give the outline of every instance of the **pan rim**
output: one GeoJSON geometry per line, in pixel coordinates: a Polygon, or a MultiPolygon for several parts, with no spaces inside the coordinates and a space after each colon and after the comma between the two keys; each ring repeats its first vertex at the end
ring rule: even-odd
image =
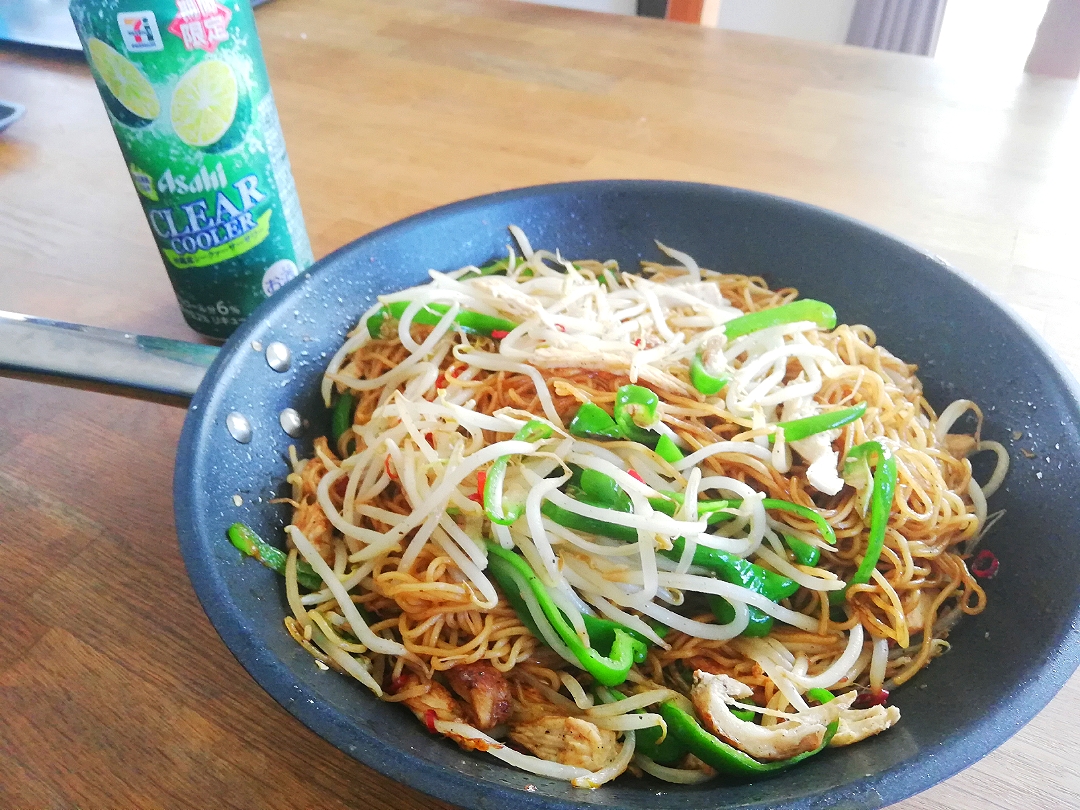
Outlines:
{"type": "MultiPolygon", "coordinates": [[[[200,530],[201,516],[195,513],[187,493],[201,485],[198,444],[206,439],[205,413],[232,358],[251,341],[262,320],[283,307],[292,306],[291,297],[312,273],[359,246],[455,213],[532,196],[593,194],[603,191],[658,191],[720,193],[764,202],[847,224],[903,247],[921,261],[931,261],[993,307],[1022,332],[1046,362],[1047,369],[1075,412],[1080,402],[1080,386],[1046,342],[988,290],[936,256],[882,230],[836,212],[788,198],[732,187],[672,181],[628,180],[593,180],[513,189],[463,200],[419,213],[376,230],[330,253],[262,306],[230,338],[207,373],[185,420],[174,472],[174,497],[177,531],[189,577],[206,614],[230,651],[265,691],[303,723],[332,744],[386,776],[438,798],[468,807],[491,806],[507,802],[528,810],[543,810],[597,807],[596,802],[563,801],[485,780],[481,799],[475,779],[399,749],[397,755],[385,756],[371,738],[362,752],[357,752],[356,729],[344,727],[336,711],[295,697],[305,690],[283,663],[259,644],[253,631],[243,625],[240,609],[230,598],[222,576],[204,551],[209,538],[200,530]]],[[[1071,629],[1063,634],[1051,654],[1038,665],[1035,676],[1015,686],[1006,699],[987,709],[978,720],[935,747],[921,750],[918,756],[843,786],[780,804],[769,801],[740,805],[746,807],[877,807],[912,796],[959,772],[995,749],[1033,718],[1057,693],[1080,663],[1080,604],[1073,607],[1071,629]]],[[[699,806],[729,806],[701,804],[705,793],[693,791],[699,806]]]]}

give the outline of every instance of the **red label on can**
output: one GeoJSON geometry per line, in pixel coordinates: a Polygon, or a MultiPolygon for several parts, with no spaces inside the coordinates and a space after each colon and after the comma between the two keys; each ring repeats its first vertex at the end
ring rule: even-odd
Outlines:
{"type": "Polygon", "coordinates": [[[182,40],[186,49],[191,51],[199,48],[211,54],[218,45],[229,38],[228,25],[232,15],[232,11],[213,0],[176,0],[178,14],[170,23],[167,30],[182,40]]]}

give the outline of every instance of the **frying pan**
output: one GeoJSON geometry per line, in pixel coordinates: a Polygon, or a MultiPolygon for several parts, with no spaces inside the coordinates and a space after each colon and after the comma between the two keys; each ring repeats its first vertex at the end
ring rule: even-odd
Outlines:
{"type": "Polygon", "coordinates": [[[218,352],[212,348],[13,316],[0,319],[0,364],[10,375],[61,375],[174,401],[192,397],[176,461],[174,496],[179,542],[195,591],[222,639],[259,684],[299,720],[333,744],[382,773],[436,797],[471,808],[771,808],[876,807],[903,799],[965,768],[1004,741],[1043,707],[1080,663],[1080,547],[1080,500],[1072,497],[1080,469],[1077,387],[1068,373],[1031,331],[984,292],[933,256],[855,221],[805,204],[738,189],[668,182],[606,181],[547,186],[506,192],[442,207],[376,231],[327,256],[262,305],[218,352]],[[317,388],[326,361],[377,294],[424,282],[429,268],[451,269],[505,255],[508,223],[521,226],[536,247],[559,248],[567,257],[616,258],[625,269],[659,256],[652,239],[677,247],[712,269],[761,275],[773,286],[797,286],[803,295],[831,302],[844,322],[869,324],[887,348],[920,368],[928,400],[938,409],[959,396],[976,400],[986,411],[985,437],[1013,446],[1012,431],[1024,431],[1026,446],[1056,448],[1049,459],[1012,453],[1012,470],[990,507],[1007,511],[986,542],[1000,560],[1000,574],[988,584],[989,606],[982,615],[964,619],[949,637],[954,648],[893,695],[904,717],[894,729],[850,748],[830,750],[773,779],[754,783],[675,786],[629,776],[593,792],[516,771],[429,734],[403,708],[378,701],[351,679],[322,671],[284,632],[284,589],[277,575],[235,552],[224,533],[233,521],[244,520],[267,538],[281,538],[289,508],[268,503],[283,492],[290,443],[303,455],[329,425],[317,388]]]}

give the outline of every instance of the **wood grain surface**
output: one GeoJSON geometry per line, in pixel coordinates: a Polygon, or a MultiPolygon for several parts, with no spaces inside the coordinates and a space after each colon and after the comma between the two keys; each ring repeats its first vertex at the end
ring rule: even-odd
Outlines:
{"type": "MultiPolygon", "coordinates": [[[[942,255],[1016,306],[1072,367],[1080,371],[1080,253],[1080,115],[1076,83],[1019,75],[1007,82],[943,68],[924,58],[797,42],[646,19],[611,17],[495,0],[279,0],[259,10],[258,22],[309,231],[318,256],[385,223],[448,201],[516,186],[588,178],[665,178],[729,184],[790,196],[859,217],[942,255]]],[[[183,410],[16,380],[0,383],[0,808],[428,808],[437,803],[375,774],[317,738],[276,705],[241,669],[215,634],[194,597],[179,556],[172,518],[171,471],[183,410]]],[[[183,323],[95,87],[78,60],[0,49],[0,97],[27,104],[26,117],[0,137],[0,308],[169,337],[195,338],[183,323]]],[[[1080,678],[1075,677],[1045,711],[995,753],[952,779],[897,806],[903,810],[1014,808],[1061,810],[1080,806],[1080,678]]]]}

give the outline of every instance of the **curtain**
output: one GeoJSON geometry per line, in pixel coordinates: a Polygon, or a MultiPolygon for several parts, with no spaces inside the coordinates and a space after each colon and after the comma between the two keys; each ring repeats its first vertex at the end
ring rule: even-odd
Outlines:
{"type": "Polygon", "coordinates": [[[900,52],[933,56],[945,10],[946,0],[856,0],[854,11],[846,40],[848,44],[900,52]]]}

